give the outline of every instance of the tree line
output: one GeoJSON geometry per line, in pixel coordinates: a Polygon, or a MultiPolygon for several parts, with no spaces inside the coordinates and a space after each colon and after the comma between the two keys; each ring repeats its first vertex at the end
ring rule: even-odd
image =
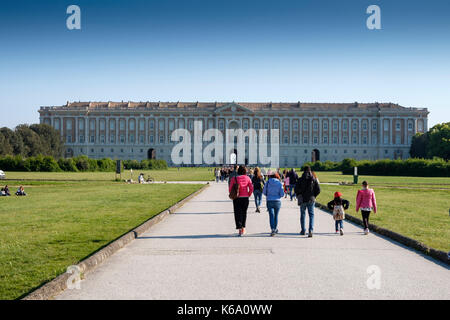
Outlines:
{"type": "Polygon", "coordinates": [[[64,143],[59,132],[49,125],[45,124],[34,124],[30,125],[24,124],[19,125],[13,130],[6,127],[0,128],[0,156],[4,156],[8,155],[26,157],[34,157],[40,155],[53,157],[57,159],[62,156],[64,148],[64,143]]]}
{"type": "Polygon", "coordinates": [[[428,132],[424,133],[418,133],[413,137],[410,152],[411,157],[416,158],[429,158],[438,157],[444,159],[448,161],[450,158],[450,122],[434,125],[428,132]]]}

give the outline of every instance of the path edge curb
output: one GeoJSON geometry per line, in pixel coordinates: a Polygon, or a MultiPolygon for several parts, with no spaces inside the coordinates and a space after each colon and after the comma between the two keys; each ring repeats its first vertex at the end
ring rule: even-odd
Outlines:
{"type": "MultiPolygon", "coordinates": [[[[83,275],[91,271],[120,249],[124,247],[149,229],[153,226],[161,221],[181,207],[187,202],[196,196],[210,186],[210,182],[208,182],[198,190],[179,201],[167,209],[155,215],[133,229],[110,243],[89,257],[79,262],[75,267],[79,268],[81,275],[83,275]]],[[[67,289],[67,281],[72,274],[65,272],[39,287],[23,297],[21,300],[47,300],[51,299],[58,294],[67,289]]]]}
{"type": "MultiPolygon", "coordinates": [[[[380,227],[374,224],[369,223],[369,229],[374,232],[381,235],[385,236],[402,244],[406,246],[421,252],[450,266],[450,260],[449,253],[439,250],[432,248],[417,240],[408,237],[390,230],[380,227]]],[[[363,227],[363,221],[345,212],[345,219],[350,221],[363,227]]],[[[326,205],[316,202],[316,206],[326,212],[332,214],[326,205]]]]}

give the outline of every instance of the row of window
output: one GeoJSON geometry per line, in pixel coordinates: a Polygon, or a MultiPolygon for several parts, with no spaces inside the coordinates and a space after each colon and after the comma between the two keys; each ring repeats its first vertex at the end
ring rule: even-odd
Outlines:
{"type": "MultiPolygon", "coordinates": [[[[368,144],[368,137],[363,135],[360,142],[364,145],[368,144]]],[[[349,144],[349,136],[342,136],[342,144],[349,144]]],[[[128,135],[129,143],[135,143],[135,136],[132,134],[128,135]]],[[[145,139],[144,135],[139,135],[139,140],[137,141],[141,144],[145,144],[145,139]]],[[[71,135],[66,135],[66,143],[72,143],[74,142],[71,135]]],[[[396,134],[395,140],[395,144],[401,144],[401,136],[396,134]]],[[[328,136],[322,136],[322,144],[328,144],[329,142],[328,136]]],[[[351,142],[353,144],[358,144],[358,136],[353,135],[351,142]]],[[[386,144],[390,143],[389,135],[384,135],[383,143],[386,144]]],[[[119,142],[124,145],[125,142],[125,135],[119,135],[119,142]]],[[[108,143],[116,143],[115,139],[115,135],[110,135],[108,143]]],[[[298,144],[300,140],[298,136],[294,135],[293,138],[293,144],[298,144]]],[[[282,141],[283,144],[289,144],[289,137],[285,135],[282,141]]],[[[102,144],[106,143],[105,135],[100,135],[99,139],[102,144]]],[[[149,135],[149,144],[155,143],[154,135],[149,135]]],[[[309,137],[305,135],[303,138],[303,144],[309,144],[309,137]]],[[[372,144],[374,145],[378,143],[376,135],[372,135],[372,144]]],[[[79,139],[79,143],[85,143],[85,136],[80,134],[79,139]]],[[[333,135],[332,140],[332,144],[338,144],[338,137],[333,135]]],[[[96,136],[92,135],[88,138],[90,143],[95,143],[95,137],[96,136]]],[[[165,142],[164,136],[160,134],[159,139],[159,143],[162,144],[165,142]]],[[[315,135],[312,142],[315,144],[319,144],[319,138],[315,135]]],[[[270,136],[264,136],[265,142],[270,143],[270,136]]],[[[245,143],[249,143],[249,137],[245,137],[245,143]]],[[[411,142],[411,136],[408,137],[408,144],[412,143],[411,142]]],[[[237,137],[234,137],[234,142],[237,143],[237,137]]]]}
{"type": "MultiPolygon", "coordinates": [[[[99,119],[99,126],[100,130],[105,130],[106,124],[106,119],[99,119]]],[[[139,131],[145,131],[145,119],[139,119],[139,131]]],[[[72,119],[66,119],[66,130],[72,130],[73,126],[72,119]]],[[[89,119],[90,130],[94,131],[96,127],[96,119],[89,119]]],[[[244,119],[242,123],[243,130],[249,130],[249,119],[244,119]]],[[[302,120],[304,132],[305,131],[309,130],[309,120],[307,119],[302,120]]],[[[125,119],[119,119],[119,130],[125,130],[125,119]]],[[[135,119],[129,119],[129,130],[135,130],[135,119]]],[[[368,130],[368,120],[363,120],[361,123],[361,127],[364,131],[368,130]]],[[[386,118],[383,123],[385,132],[389,130],[390,121],[386,118]]],[[[115,120],[109,120],[109,130],[115,130],[116,123],[115,120]]],[[[352,120],[352,130],[354,131],[358,130],[358,120],[352,120]]],[[[175,126],[175,121],[171,118],[169,121],[169,130],[174,130],[175,126]]],[[[339,125],[337,120],[332,120],[332,126],[334,131],[337,131],[339,125]]],[[[348,120],[342,120],[342,130],[348,130],[348,120]]],[[[401,120],[395,120],[395,127],[397,131],[401,130],[401,120]]],[[[299,126],[299,120],[293,120],[293,130],[298,130],[299,126]]],[[[319,123],[317,120],[313,120],[313,130],[319,130],[319,123]]],[[[159,129],[164,130],[165,124],[165,120],[161,119],[159,121],[159,129]]],[[[284,130],[289,130],[289,121],[284,119],[283,124],[284,130]]],[[[155,128],[155,123],[152,118],[149,122],[149,129],[152,130],[155,128]]],[[[178,119],[178,128],[184,128],[184,119],[178,119]]],[[[225,126],[225,122],[222,118],[219,122],[219,129],[223,130],[225,126]]],[[[254,129],[260,129],[259,120],[253,120],[254,129]]],[[[60,126],[59,119],[55,119],[54,124],[55,129],[59,130],[60,126]]],[[[414,129],[414,123],[410,120],[408,123],[408,130],[411,131],[414,129]]],[[[274,119],[273,126],[274,129],[279,129],[279,121],[274,119]]],[[[78,121],[79,130],[84,130],[84,121],[78,121]]],[[[323,130],[328,130],[328,121],[323,121],[322,124],[323,130]]],[[[214,128],[214,122],[211,118],[208,122],[208,128],[214,128]]],[[[264,129],[269,129],[269,121],[265,120],[263,125],[264,129]]],[[[372,121],[372,130],[377,130],[377,121],[372,121]]],[[[188,123],[189,130],[193,130],[193,120],[191,119],[188,123]]],[[[423,123],[419,120],[418,125],[419,132],[423,130],[423,123]]],[[[48,117],[45,121],[49,122],[48,117]]]]}
{"type": "MultiPolygon", "coordinates": [[[[106,150],[106,152],[114,153],[116,149],[112,148],[108,150],[106,150]]],[[[100,153],[104,153],[105,152],[105,149],[104,148],[100,148],[99,151],[100,153]]],[[[82,148],[80,148],[79,151],[82,154],[86,153],[84,152],[86,151],[82,148]]],[[[145,153],[145,150],[143,149],[139,149],[139,153],[145,153]]],[[[90,153],[95,153],[95,149],[91,148],[90,151],[90,153]]],[[[127,149],[127,153],[128,152],[134,153],[134,149],[133,148],[128,151],[127,149]]],[[[69,148],[67,151],[68,153],[72,153],[73,151],[73,150],[69,148]]],[[[119,152],[121,153],[125,153],[125,151],[124,149],[120,149],[119,152]]],[[[161,149],[159,151],[160,154],[163,154],[165,150],[161,149]]]]}

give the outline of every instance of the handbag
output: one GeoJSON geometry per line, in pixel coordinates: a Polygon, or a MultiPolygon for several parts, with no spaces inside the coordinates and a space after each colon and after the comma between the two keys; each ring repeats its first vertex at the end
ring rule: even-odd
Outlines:
{"type": "Polygon", "coordinates": [[[303,196],[300,194],[298,194],[297,196],[297,200],[299,207],[303,202],[303,196]]]}
{"type": "Polygon", "coordinates": [[[239,196],[239,182],[238,184],[237,179],[235,176],[235,183],[232,187],[229,193],[229,198],[232,200],[234,200],[238,198],[239,196]]]}

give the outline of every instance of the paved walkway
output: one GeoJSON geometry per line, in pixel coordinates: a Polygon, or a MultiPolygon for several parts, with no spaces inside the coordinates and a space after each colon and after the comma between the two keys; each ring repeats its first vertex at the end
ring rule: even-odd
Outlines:
{"type": "Polygon", "coordinates": [[[299,235],[299,210],[295,202],[283,199],[279,222],[280,235],[270,238],[268,215],[265,209],[260,213],[254,213],[254,201],[250,204],[247,225],[247,235],[241,238],[235,236],[232,202],[227,198],[226,183],[213,184],[181,208],[177,212],[155,226],[138,239],[119,251],[89,274],[81,283],[81,289],[66,290],[56,299],[450,299],[450,271],[445,265],[374,234],[363,236],[361,228],[346,222],[344,236],[335,235],[332,216],[316,208],[315,236],[311,238],[299,235]],[[372,265],[378,266],[381,273],[380,289],[369,289],[367,285],[367,268],[372,265]]]}

